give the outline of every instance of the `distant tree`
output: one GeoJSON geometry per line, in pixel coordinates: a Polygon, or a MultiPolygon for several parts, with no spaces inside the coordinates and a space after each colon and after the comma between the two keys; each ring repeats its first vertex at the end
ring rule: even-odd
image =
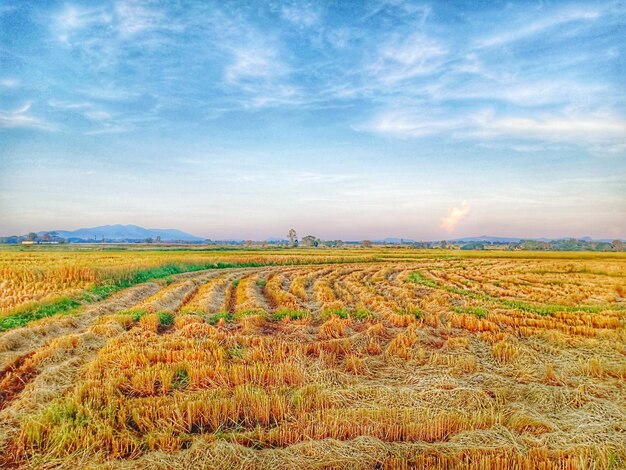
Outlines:
{"type": "Polygon", "coordinates": [[[311,235],[308,235],[302,238],[302,245],[308,247],[316,247],[319,245],[319,241],[316,237],[311,235]]]}
{"type": "Polygon", "coordinates": [[[624,251],[624,245],[622,241],[618,239],[614,240],[613,241],[611,244],[614,250],[620,252],[624,251]]]}
{"type": "Polygon", "coordinates": [[[30,232],[27,237],[28,241],[34,241],[38,240],[38,235],[36,233],[32,232],[30,232]]]}
{"type": "Polygon", "coordinates": [[[249,248],[250,247],[253,245],[253,241],[251,240],[246,240],[245,242],[245,246],[249,248]]]}
{"type": "Polygon", "coordinates": [[[162,239],[161,240],[161,236],[157,236],[155,240],[157,244],[158,243],[161,243],[162,239]]]}
{"type": "Polygon", "coordinates": [[[289,230],[287,237],[289,240],[291,246],[297,246],[298,244],[298,240],[296,231],[293,228],[289,230]]]}
{"type": "Polygon", "coordinates": [[[145,239],[145,243],[153,243],[154,239],[153,241],[153,238],[149,237],[145,239]]]}
{"type": "Polygon", "coordinates": [[[470,242],[466,244],[465,244],[460,247],[461,250],[484,250],[485,248],[485,244],[481,242],[470,242]]]}
{"type": "Polygon", "coordinates": [[[446,249],[448,248],[448,244],[446,240],[442,240],[440,244],[440,246],[442,249],[446,249]]]}
{"type": "Polygon", "coordinates": [[[42,235],[42,240],[45,241],[51,241],[52,239],[52,238],[50,233],[46,233],[42,235]]]}
{"type": "Polygon", "coordinates": [[[365,248],[371,248],[372,246],[372,241],[370,240],[363,240],[362,242],[362,246],[365,248]]]}

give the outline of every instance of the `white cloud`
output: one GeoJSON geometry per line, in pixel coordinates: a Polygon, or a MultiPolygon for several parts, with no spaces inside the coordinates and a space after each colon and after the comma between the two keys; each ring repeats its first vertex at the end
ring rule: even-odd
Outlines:
{"type": "Polygon", "coordinates": [[[118,21],[119,32],[122,37],[128,37],[146,31],[164,27],[166,18],[163,12],[153,9],[148,8],[136,1],[125,0],[123,1],[118,1],[115,6],[115,10],[118,21]]]}
{"type": "Polygon", "coordinates": [[[602,15],[600,10],[587,9],[587,10],[578,9],[574,10],[562,11],[547,15],[542,14],[540,19],[534,21],[530,21],[526,24],[516,29],[510,29],[502,33],[486,37],[476,42],[476,48],[484,48],[501,46],[516,41],[524,39],[561,25],[577,21],[591,21],[598,18],[602,15]]]}
{"type": "Polygon", "coordinates": [[[309,4],[302,5],[287,5],[282,8],[281,14],[284,19],[294,24],[306,27],[310,27],[319,22],[320,17],[320,13],[309,4]]]}
{"type": "Polygon", "coordinates": [[[71,5],[67,5],[62,12],[57,15],[52,26],[58,40],[64,43],[70,43],[71,37],[75,33],[87,28],[99,25],[111,24],[112,20],[112,16],[101,8],[81,8],[71,5]]]}
{"type": "Polygon", "coordinates": [[[47,103],[54,108],[78,112],[86,118],[93,121],[103,121],[112,119],[113,116],[108,112],[102,109],[94,103],[86,102],[71,102],[55,100],[51,100],[47,103]]]}
{"type": "Polygon", "coordinates": [[[453,207],[448,210],[448,215],[441,219],[441,227],[448,232],[453,232],[458,224],[468,216],[471,208],[469,204],[465,200],[460,207],[453,207]]]}
{"type": "Polygon", "coordinates": [[[558,113],[542,114],[535,116],[514,116],[496,117],[492,111],[476,114],[473,118],[475,125],[473,132],[478,136],[494,136],[517,137],[548,141],[557,141],[584,144],[621,141],[626,141],[626,120],[614,114],[605,112],[587,113],[558,113]]]}
{"type": "Polygon", "coordinates": [[[284,69],[277,57],[276,51],[271,48],[246,46],[232,48],[233,62],[225,69],[225,76],[228,81],[235,82],[242,79],[255,78],[270,78],[284,73],[284,69]]]}
{"type": "Polygon", "coordinates": [[[404,110],[392,109],[381,113],[374,117],[370,122],[363,125],[354,127],[357,130],[362,130],[391,136],[401,138],[415,138],[453,130],[462,126],[462,120],[449,119],[433,116],[432,112],[425,109],[408,109],[404,110]]]}
{"type": "Polygon", "coordinates": [[[4,79],[0,79],[0,87],[9,88],[15,88],[19,86],[20,85],[20,81],[16,79],[10,78],[6,78],[4,79]]]}
{"type": "Polygon", "coordinates": [[[354,129],[402,138],[417,138],[434,134],[447,134],[452,138],[469,138],[486,141],[499,138],[515,138],[541,142],[557,142],[580,145],[598,152],[605,146],[608,153],[614,153],[626,144],[626,119],[611,112],[597,112],[567,111],[545,113],[529,112],[517,115],[498,115],[490,109],[472,113],[461,113],[451,116],[434,109],[392,109],[381,112],[367,123],[354,129]]]}
{"type": "Polygon", "coordinates": [[[483,79],[464,83],[441,84],[427,89],[433,99],[442,100],[478,100],[501,101],[521,107],[532,107],[561,104],[591,105],[615,93],[606,84],[592,83],[585,83],[573,80],[559,79],[547,79],[531,80],[521,77],[498,79],[485,77],[487,81],[483,79]]]}
{"type": "Polygon", "coordinates": [[[368,72],[383,82],[396,83],[416,77],[429,75],[440,69],[448,53],[443,44],[436,40],[420,34],[415,34],[408,37],[396,36],[378,48],[376,59],[366,67],[368,72]]]}
{"type": "Polygon", "coordinates": [[[52,130],[54,126],[36,117],[29,114],[29,111],[31,107],[31,103],[27,102],[19,108],[11,111],[0,111],[0,127],[5,128],[33,128],[45,130],[52,130]]]}
{"type": "Polygon", "coordinates": [[[302,104],[300,89],[290,81],[291,68],[284,59],[283,46],[279,37],[273,34],[260,31],[250,24],[233,22],[231,18],[224,18],[221,25],[217,26],[216,33],[221,39],[214,45],[226,59],[223,71],[223,85],[233,97],[235,103],[244,108],[255,108],[286,105],[302,104]]]}

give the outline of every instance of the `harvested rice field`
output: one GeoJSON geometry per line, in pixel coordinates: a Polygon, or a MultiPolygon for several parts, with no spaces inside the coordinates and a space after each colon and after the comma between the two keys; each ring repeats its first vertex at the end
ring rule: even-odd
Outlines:
{"type": "Polygon", "coordinates": [[[602,254],[423,251],[404,249],[289,250],[228,252],[174,251],[81,252],[67,251],[0,252],[0,346],[0,466],[8,468],[335,468],[348,469],[413,468],[440,469],[626,469],[626,257],[621,253],[602,254]]]}

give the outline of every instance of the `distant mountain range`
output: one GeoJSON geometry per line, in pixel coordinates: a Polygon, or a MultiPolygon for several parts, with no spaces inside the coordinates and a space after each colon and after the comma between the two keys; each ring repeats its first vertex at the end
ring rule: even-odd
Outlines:
{"type": "Polygon", "coordinates": [[[575,239],[587,242],[604,242],[609,243],[613,241],[613,239],[594,239],[588,236],[577,238],[578,237],[542,238],[536,238],[530,237],[526,238],[508,237],[499,237],[483,235],[476,237],[465,237],[456,239],[448,240],[449,242],[458,243],[480,242],[497,243],[517,243],[525,240],[529,240],[543,242],[550,242],[562,240],[575,239]]]}
{"type": "MultiPolygon", "coordinates": [[[[134,225],[118,225],[107,225],[90,228],[82,228],[74,231],[56,230],[55,232],[61,237],[67,240],[93,240],[120,241],[143,240],[150,238],[155,239],[160,236],[162,242],[171,241],[200,242],[206,239],[175,229],[149,229],[134,225]]],[[[38,233],[39,237],[48,232],[42,231],[38,233]]]]}
{"type": "MultiPolygon", "coordinates": [[[[150,229],[135,225],[106,225],[89,228],[81,228],[73,231],[61,230],[54,231],[57,235],[69,242],[98,242],[102,241],[109,242],[141,242],[150,238],[156,241],[158,236],[162,242],[175,242],[198,243],[203,242],[207,238],[200,237],[175,229],[150,229]]],[[[548,238],[541,238],[501,237],[485,235],[470,237],[465,237],[446,240],[451,243],[461,244],[472,243],[517,243],[525,240],[543,242],[554,242],[576,237],[548,238]]],[[[389,237],[382,239],[372,239],[371,241],[376,244],[393,245],[418,243],[415,239],[394,237],[389,237]]],[[[222,240],[214,240],[213,243],[239,244],[244,243],[243,239],[227,239],[222,240]]],[[[595,239],[587,236],[576,239],[588,242],[605,242],[610,243],[614,239],[595,239]]],[[[271,244],[279,244],[288,243],[286,239],[277,237],[264,240],[271,244]]],[[[344,240],[345,244],[360,244],[362,240],[344,240]]],[[[44,235],[53,231],[43,231],[36,233],[40,238],[44,235]]],[[[17,238],[25,239],[26,235],[17,238]]],[[[431,240],[426,243],[435,243],[431,240]]]]}
{"type": "Polygon", "coordinates": [[[417,240],[406,238],[389,237],[382,239],[372,240],[373,243],[392,244],[413,243],[417,242],[415,241],[417,240]]]}

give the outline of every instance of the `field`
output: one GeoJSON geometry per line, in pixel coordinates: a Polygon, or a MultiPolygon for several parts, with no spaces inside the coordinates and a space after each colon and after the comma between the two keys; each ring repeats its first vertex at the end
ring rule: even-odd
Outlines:
{"type": "Polygon", "coordinates": [[[0,466],[31,468],[313,468],[626,469],[626,258],[625,254],[419,251],[406,249],[266,250],[154,250],[74,251],[38,250],[0,252],[0,466]]]}

